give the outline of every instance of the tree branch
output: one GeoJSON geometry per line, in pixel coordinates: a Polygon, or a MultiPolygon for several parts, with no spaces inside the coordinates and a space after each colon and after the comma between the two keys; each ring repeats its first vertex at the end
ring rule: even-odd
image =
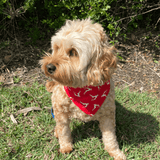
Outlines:
{"type": "Polygon", "coordinates": [[[143,15],[147,13],[152,12],[152,11],[160,9],[160,7],[156,7],[158,8],[154,8],[145,12],[138,14],[126,17],[119,19],[121,20],[119,20],[115,22],[119,22],[129,18],[135,17],[139,15],[143,15]]]}

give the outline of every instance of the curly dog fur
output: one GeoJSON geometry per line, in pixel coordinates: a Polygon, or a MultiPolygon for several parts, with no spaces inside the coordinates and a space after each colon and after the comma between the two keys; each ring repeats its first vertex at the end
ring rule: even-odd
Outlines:
{"type": "Polygon", "coordinates": [[[116,110],[115,101],[114,84],[111,77],[114,72],[117,63],[116,58],[114,55],[115,49],[114,47],[109,46],[108,39],[102,26],[97,23],[93,23],[89,18],[84,20],[72,20],[74,21],[67,20],[65,25],[51,38],[51,44],[52,54],[49,54],[41,59],[40,63],[45,74],[45,75],[50,77],[54,80],[46,84],[47,91],[52,92],[51,101],[52,99],[52,105],[54,112],[56,123],[55,131],[54,135],[59,139],[60,149],[60,153],[70,153],[73,148],[71,135],[71,131],[69,127],[70,121],[73,118],[77,118],[85,122],[94,120],[98,120],[105,148],[112,157],[116,160],[125,160],[126,157],[122,151],[120,151],[118,143],[116,139],[115,130],[115,108],[116,110]],[[65,91],[64,86],[76,88],[78,87],[82,88],[86,86],[101,86],[106,82],[110,79],[110,90],[104,102],[94,116],[91,116],[85,113],[75,105],[65,91]]]}

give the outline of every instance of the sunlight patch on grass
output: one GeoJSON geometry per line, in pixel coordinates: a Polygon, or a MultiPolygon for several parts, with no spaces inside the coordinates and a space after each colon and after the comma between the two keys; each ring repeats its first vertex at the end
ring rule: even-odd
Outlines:
{"type": "MultiPolygon", "coordinates": [[[[44,86],[37,83],[35,83],[31,86],[7,88],[1,88],[0,91],[0,153],[0,159],[10,160],[11,159],[41,159],[68,160],[82,159],[93,160],[101,160],[108,159],[113,160],[105,150],[104,152],[104,147],[100,130],[98,126],[98,122],[90,122],[86,123],[73,119],[70,125],[72,132],[74,150],[69,154],[62,155],[59,151],[59,144],[57,139],[53,136],[54,134],[55,121],[52,117],[50,112],[51,111],[45,108],[51,108],[50,93],[47,92],[44,86]],[[28,107],[40,107],[42,111],[31,111],[24,115],[23,113],[17,114],[18,111],[28,107]],[[18,124],[13,123],[10,117],[12,113],[18,124]]],[[[135,92],[130,92],[129,89],[122,90],[117,88],[116,91],[116,133],[120,149],[124,151],[128,159],[160,159],[160,146],[159,148],[160,140],[160,100],[158,100],[145,93],[140,94],[135,92]]]]}

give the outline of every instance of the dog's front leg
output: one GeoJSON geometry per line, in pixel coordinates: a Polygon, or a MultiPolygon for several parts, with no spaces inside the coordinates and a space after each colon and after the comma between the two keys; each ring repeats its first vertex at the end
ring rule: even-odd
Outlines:
{"type": "Polygon", "coordinates": [[[114,160],[126,160],[126,157],[122,151],[120,151],[118,143],[116,139],[115,130],[115,122],[114,115],[111,119],[111,117],[103,117],[99,120],[100,124],[100,128],[102,133],[103,143],[104,141],[105,150],[107,150],[110,155],[110,156],[114,157],[114,160]]]}
{"type": "Polygon", "coordinates": [[[62,153],[70,153],[72,150],[72,144],[71,131],[69,126],[70,122],[70,121],[66,113],[59,113],[55,115],[56,125],[55,130],[55,134],[54,134],[58,139],[59,137],[60,151],[62,153]]]}

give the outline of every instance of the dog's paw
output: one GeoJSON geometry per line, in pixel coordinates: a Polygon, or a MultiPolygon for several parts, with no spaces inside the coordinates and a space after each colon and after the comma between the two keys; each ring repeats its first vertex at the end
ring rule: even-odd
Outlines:
{"type": "Polygon", "coordinates": [[[109,152],[110,156],[114,157],[114,160],[127,160],[126,156],[125,155],[121,150],[120,152],[113,154],[114,153],[110,153],[109,152]]]}
{"type": "Polygon", "coordinates": [[[121,156],[114,158],[114,160],[127,160],[125,155],[121,156]]]}
{"type": "Polygon", "coordinates": [[[120,156],[113,159],[115,160],[127,160],[125,155],[124,156],[120,156]]]}
{"type": "Polygon", "coordinates": [[[64,147],[59,150],[60,152],[64,154],[65,153],[70,153],[72,151],[72,147],[68,146],[69,147],[64,147]]]}

